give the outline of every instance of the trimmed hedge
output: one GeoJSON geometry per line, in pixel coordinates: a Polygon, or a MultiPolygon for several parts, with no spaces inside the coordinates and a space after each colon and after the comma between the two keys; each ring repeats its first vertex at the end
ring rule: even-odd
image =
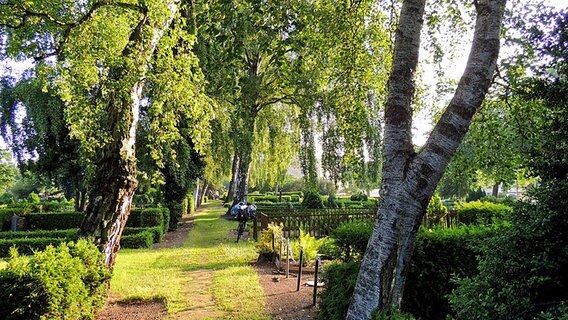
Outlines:
{"type": "Polygon", "coordinates": [[[140,226],[143,227],[155,227],[157,226],[163,228],[164,222],[163,213],[161,208],[147,208],[149,209],[144,209],[141,213],[140,222],[140,226]]]}
{"type": "MultiPolygon", "coordinates": [[[[477,257],[480,253],[479,244],[497,233],[497,228],[479,227],[463,227],[452,229],[436,229],[432,231],[421,229],[417,237],[414,254],[410,264],[401,308],[420,319],[445,319],[450,312],[448,296],[457,285],[451,280],[457,277],[468,277],[477,273],[477,257]]],[[[318,313],[318,319],[343,319],[347,311],[351,296],[359,269],[359,261],[326,266],[323,277],[328,288],[322,292],[320,307],[318,313]]],[[[353,248],[362,247],[363,242],[360,236],[362,228],[343,227],[353,232],[351,237],[347,231],[343,232],[342,239],[355,239],[348,245],[353,248]]]]}
{"type": "Polygon", "coordinates": [[[58,248],[48,247],[44,252],[39,252],[30,257],[23,257],[15,256],[11,257],[7,267],[0,271],[0,319],[22,320],[35,319],[93,319],[96,310],[102,306],[105,300],[107,284],[110,279],[110,273],[103,263],[103,257],[94,244],[85,240],[81,240],[76,243],[62,244],[58,248]]]}
{"type": "Polygon", "coordinates": [[[371,235],[373,227],[372,222],[358,221],[343,224],[333,231],[330,236],[334,241],[335,244],[338,248],[339,257],[344,261],[352,261],[353,259],[362,257],[366,249],[367,243],[371,235]]]}
{"type": "Polygon", "coordinates": [[[142,232],[135,234],[126,235],[121,238],[120,242],[120,246],[123,248],[139,249],[140,248],[151,248],[154,241],[154,237],[153,233],[147,230],[147,231],[142,232]]]}
{"type": "Polygon", "coordinates": [[[150,232],[152,235],[153,243],[159,243],[163,238],[164,232],[163,234],[163,229],[159,227],[151,227],[149,228],[145,227],[142,227],[138,228],[124,228],[122,236],[126,236],[139,234],[145,232],[150,232]]]}
{"type": "Polygon", "coordinates": [[[129,217],[126,223],[125,227],[137,228],[141,227],[141,212],[145,209],[132,209],[130,212],[129,217]]]}
{"type": "Polygon", "coordinates": [[[0,257],[8,257],[11,248],[13,247],[17,248],[17,249],[20,254],[27,255],[33,254],[34,251],[42,250],[46,249],[50,245],[57,245],[67,240],[64,238],[58,238],[54,237],[52,238],[26,238],[4,239],[0,239],[0,257]]]}
{"type": "Polygon", "coordinates": [[[6,240],[10,239],[31,238],[63,238],[71,240],[77,233],[79,229],[68,229],[64,230],[44,230],[32,231],[0,232],[0,239],[6,240]]]}
{"type": "Polygon", "coordinates": [[[26,222],[28,230],[32,231],[35,230],[59,230],[70,229],[79,227],[84,217],[84,213],[78,212],[67,212],[55,213],[49,212],[47,213],[34,213],[25,215],[26,222]]]}
{"type": "Polygon", "coordinates": [[[513,208],[503,204],[498,204],[489,202],[475,201],[464,203],[458,203],[456,207],[457,218],[460,223],[467,224],[491,224],[498,221],[508,220],[513,212],[513,208]]]}

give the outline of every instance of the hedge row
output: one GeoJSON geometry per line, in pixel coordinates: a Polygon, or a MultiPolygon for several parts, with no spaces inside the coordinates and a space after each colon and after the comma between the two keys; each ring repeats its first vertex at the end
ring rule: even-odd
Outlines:
{"type": "MultiPolygon", "coordinates": [[[[447,297],[456,286],[452,279],[459,277],[473,276],[477,271],[477,257],[480,253],[478,244],[497,233],[497,228],[477,227],[464,227],[452,229],[436,229],[432,231],[421,230],[418,235],[412,260],[408,273],[402,304],[403,310],[412,313],[416,318],[425,319],[445,319],[450,311],[447,297]]],[[[344,319],[348,308],[359,269],[359,261],[350,258],[351,262],[335,263],[326,266],[323,276],[327,289],[321,293],[321,301],[317,319],[344,319]]],[[[361,257],[371,232],[372,224],[357,223],[352,226],[346,225],[340,228],[334,235],[336,244],[342,246],[337,249],[338,257],[344,258],[349,257],[361,257]],[[345,248],[350,248],[349,255],[345,253],[345,248]]]]}
{"type": "Polygon", "coordinates": [[[144,231],[142,232],[123,236],[121,239],[120,244],[122,248],[129,248],[133,249],[144,248],[151,248],[154,241],[154,237],[152,232],[148,231],[144,231]]]}
{"type": "Polygon", "coordinates": [[[79,229],[68,229],[64,230],[44,230],[32,231],[0,232],[0,239],[6,240],[10,239],[31,238],[61,238],[72,239],[77,233],[79,229]]]}
{"type": "Polygon", "coordinates": [[[8,257],[11,248],[16,247],[19,253],[23,255],[31,255],[35,251],[44,250],[47,246],[52,245],[57,245],[61,243],[66,241],[68,239],[62,238],[53,237],[51,238],[27,238],[5,239],[0,239],[0,257],[8,257]]]}
{"type": "Polygon", "coordinates": [[[137,228],[160,227],[164,234],[169,229],[170,217],[170,213],[169,209],[164,207],[158,208],[132,209],[130,214],[125,227],[137,228]]]}
{"type": "Polygon", "coordinates": [[[25,215],[27,229],[31,231],[38,230],[59,230],[70,229],[79,227],[84,217],[84,213],[78,212],[50,212],[46,213],[34,213],[25,215]]]}
{"type": "Polygon", "coordinates": [[[123,230],[122,239],[126,236],[137,235],[144,232],[149,232],[152,236],[152,243],[158,243],[162,241],[164,234],[163,229],[159,227],[140,227],[138,228],[126,228],[123,230]]]}
{"type": "Polygon", "coordinates": [[[459,203],[456,206],[456,213],[459,222],[465,224],[491,224],[499,221],[508,220],[513,212],[513,209],[507,205],[489,202],[477,201],[471,201],[473,202],[459,203]]]}

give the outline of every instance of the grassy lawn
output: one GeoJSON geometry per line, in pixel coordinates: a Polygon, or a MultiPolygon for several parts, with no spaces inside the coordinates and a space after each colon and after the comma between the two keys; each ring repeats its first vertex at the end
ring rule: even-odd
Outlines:
{"type": "Polygon", "coordinates": [[[121,250],[118,256],[111,285],[111,294],[122,300],[139,299],[164,299],[170,314],[182,313],[208,305],[206,309],[215,318],[240,319],[266,319],[270,318],[264,313],[264,293],[255,271],[248,263],[257,257],[252,242],[244,241],[236,244],[229,231],[236,228],[236,222],[225,220],[219,217],[227,210],[218,202],[207,203],[195,216],[194,225],[184,246],[180,248],[168,248],[153,250],[121,250]]]}

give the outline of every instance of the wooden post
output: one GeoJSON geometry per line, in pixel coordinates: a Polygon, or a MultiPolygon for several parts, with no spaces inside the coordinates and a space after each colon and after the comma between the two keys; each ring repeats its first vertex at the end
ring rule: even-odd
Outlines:
{"type": "Polygon", "coordinates": [[[299,268],[297,284],[297,290],[295,291],[299,291],[300,290],[300,286],[302,274],[303,256],[303,247],[300,247],[300,253],[299,264],[299,268]]]}
{"type": "Polygon", "coordinates": [[[281,271],[283,267],[282,266],[282,259],[283,255],[282,257],[283,245],[283,237],[281,234],[280,239],[279,254],[279,258],[280,262],[279,271],[281,271]]]}
{"type": "Polygon", "coordinates": [[[320,258],[318,254],[316,257],[315,271],[314,278],[313,303],[313,306],[316,306],[317,295],[318,279],[318,272],[319,270],[320,258]]]}
{"type": "Polygon", "coordinates": [[[258,220],[256,216],[253,220],[253,237],[254,241],[258,241],[258,220]]]}
{"type": "Polygon", "coordinates": [[[289,236],[286,241],[286,264],[285,277],[288,278],[289,276],[290,258],[290,245],[289,236]]]}

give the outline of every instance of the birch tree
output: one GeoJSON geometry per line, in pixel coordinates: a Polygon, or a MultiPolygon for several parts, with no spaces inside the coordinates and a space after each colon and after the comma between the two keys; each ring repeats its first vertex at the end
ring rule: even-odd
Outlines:
{"type": "Polygon", "coordinates": [[[480,0],[474,2],[477,16],[472,45],[467,64],[453,97],[425,144],[419,152],[415,151],[412,142],[412,102],[415,91],[415,74],[418,62],[421,32],[426,0],[407,0],[403,2],[396,33],[392,71],[389,78],[389,93],[385,110],[385,118],[381,201],[376,222],[364,256],[350,307],[346,319],[370,319],[373,311],[382,308],[400,308],[406,273],[418,230],[429,201],[448,164],[466,133],[474,115],[481,104],[492,82],[500,46],[500,34],[506,0],[480,0]]]}

